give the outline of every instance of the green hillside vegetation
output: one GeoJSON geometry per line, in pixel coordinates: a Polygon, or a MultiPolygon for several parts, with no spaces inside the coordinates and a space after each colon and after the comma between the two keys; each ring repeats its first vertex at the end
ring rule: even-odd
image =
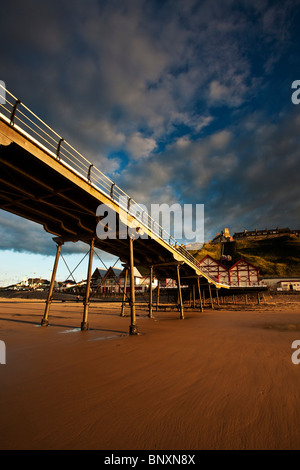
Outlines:
{"type": "Polygon", "coordinates": [[[191,250],[190,252],[197,260],[201,260],[202,259],[207,255],[209,255],[213,258],[217,260],[220,260],[221,254],[221,244],[219,243],[214,244],[210,243],[205,243],[201,249],[199,250],[191,250]]]}
{"type": "MultiPolygon", "coordinates": [[[[242,257],[260,269],[260,277],[300,277],[300,238],[294,235],[287,235],[278,237],[256,240],[239,240],[231,242],[225,244],[226,254],[231,254],[234,262],[238,261],[242,257]]],[[[194,256],[200,260],[208,254],[215,259],[220,260],[221,250],[221,244],[205,243],[201,250],[193,252],[194,256]]]]}

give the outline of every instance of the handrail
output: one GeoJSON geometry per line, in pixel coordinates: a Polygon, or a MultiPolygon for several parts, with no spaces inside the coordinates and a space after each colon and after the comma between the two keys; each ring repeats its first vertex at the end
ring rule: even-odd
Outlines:
{"type": "MultiPolygon", "coordinates": [[[[31,138],[49,152],[53,157],[63,163],[65,163],[78,173],[90,183],[99,189],[111,200],[116,203],[129,214],[137,220],[148,229],[151,235],[163,241],[183,257],[196,268],[200,270],[199,262],[183,246],[178,244],[177,240],[170,234],[156,221],[138,204],[131,198],[109,178],[105,175],[72,146],[61,136],[42,120],[0,83],[0,114],[7,118],[11,126],[15,127],[24,132],[31,138]],[[140,210],[140,217],[130,212],[129,202],[138,210],[140,210]],[[125,199],[128,204],[121,204],[125,199]]],[[[204,274],[204,276],[214,282],[212,278],[204,274]]]]}

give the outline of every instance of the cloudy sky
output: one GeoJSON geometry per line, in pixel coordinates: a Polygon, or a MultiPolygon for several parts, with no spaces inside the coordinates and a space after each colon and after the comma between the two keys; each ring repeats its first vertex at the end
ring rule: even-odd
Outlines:
{"type": "MultiPolygon", "coordinates": [[[[11,0],[0,11],[0,79],[6,83],[7,88],[137,201],[145,204],[156,203],[205,204],[205,238],[206,242],[226,226],[232,233],[246,229],[281,227],[300,228],[299,174],[300,106],[292,103],[292,82],[300,78],[299,43],[300,1],[166,0],[11,0]]],[[[0,210],[0,286],[5,280],[34,274],[49,277],[55,249],[51,236],[34,224],[0,210]],[[37,254],[29,258],[27,252],[31,250],[37,254]]],[[[79,251],[85,252],[87,247],[73,245],[65,248],[76,265],[79,251]]]]}

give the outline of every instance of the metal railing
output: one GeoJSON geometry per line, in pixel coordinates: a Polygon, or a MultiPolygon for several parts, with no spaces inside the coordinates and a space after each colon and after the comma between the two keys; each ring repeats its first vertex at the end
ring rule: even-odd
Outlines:
{"type": "Polygon", "coordinates": [[[13,127],[32,141],[37,144],[55,159],[56,159],[74,171],[103,193],[107,197],[139,222],[142,226],[148,230],[153,238],[158,238],[166,243],[174,250],[199,270],[200,269],[199,262],[170,234],[139,205],[120,188],[66,141],[57,133],[3,86],[0,81],[0,116],[13,127]],[[135,210],[133,214],[132,206],[135,210]]]}

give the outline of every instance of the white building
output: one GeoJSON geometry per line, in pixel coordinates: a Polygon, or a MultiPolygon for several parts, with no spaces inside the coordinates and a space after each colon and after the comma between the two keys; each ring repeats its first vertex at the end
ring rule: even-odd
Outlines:
{"type": "Polygon", "coordinates": [[[288,277],[290,278],[284,277],[286,278],[279,277],[276,277],[272,278],[264,278],[262,281],[263,284],[267,286],[270,290],[277,291],[275,290],[284,291],[299,291],[300,289],[300,278],[298,277],[288,277]]]}
{"type": "Polygon", "coordinates": [[[299,278],[297,279],[283,279],[277,282],[276,286],[277,288],[277,290],[288,291],[300,291],[300,280],[299,278]]]}

